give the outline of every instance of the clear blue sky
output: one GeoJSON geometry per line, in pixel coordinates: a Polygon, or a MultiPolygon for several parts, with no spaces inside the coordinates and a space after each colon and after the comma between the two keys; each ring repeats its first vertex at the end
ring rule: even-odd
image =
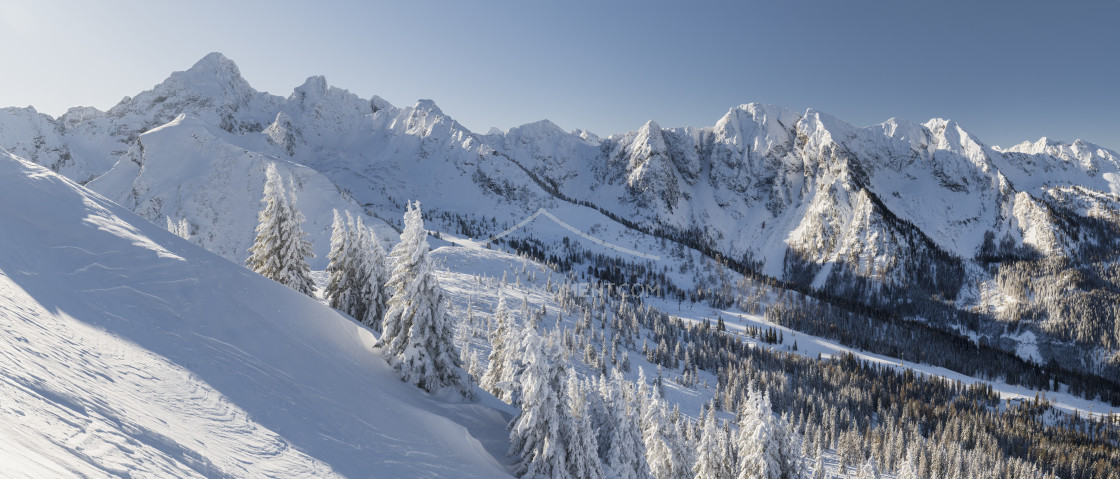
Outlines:
{"type": "Polygon", "coordinates": [[[330,83],[366,97],[376,94],[401,107],[426,97],[474,131],[508,127],[547,118],[566,129],[585,128],[601,135],[633,130],[652,118],[664,126],[712,126],[731,106],[749,102],[773,103],[802,111],[809,106],[863,127],[894,117],[917,121],[938,117],[954,119],[989,144],[1007,145],[1044,136],[1071,141],[1077,137],[1120,150],[1120,0],[1074,0],[1066,2],[857,0],[679,1],[455,1],[265,2],[231,0],[178,2],[61,2],[0,0],[0,106],[32,106],[55,116],[70,106],[89,105],[104,109],[163,80],[172,71],[186,69],[210,51],[220,51],[238,63],[245,78],[259,90],[286,96],[309,75],[325,75],[330,83]]]}

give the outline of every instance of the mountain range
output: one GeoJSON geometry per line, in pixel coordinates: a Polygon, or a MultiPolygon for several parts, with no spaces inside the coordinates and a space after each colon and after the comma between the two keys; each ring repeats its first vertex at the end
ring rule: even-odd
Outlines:
{"type": "MultiPolygon", "coordinates": [[[[325,267],[332,208],[362,213],[388,239],[407,200],[421,200],[434,231],[484,238],[504,230],[540,208],[548,208],[573,225],[629,248],[661,251],[667,269],[682,292],[709,287],[699,274],[684,274],[696,257],[705,257],[740,278],[757,278],[835,303],[898,316],[1010,352],[1037,364],[1060,362],[1064,367],[1120,381],[1120,270],[1120,154],[1080,140],[1068,143],[1044,139],[1003,148],[990,146],[951,120],[933,119],[921,124],[892,118],[879,125],[857,127],[812,109],[800,112],[772,105],[750,104],[733,107],[712,126],[665,128],[652,121],[631,132],[603,137],[584,131],[567,132],[548,120],[484,134],[472,132],[427,100],[399,108],[376,96],[367,100],[312,76],[285,98],[253,89],[230,60],[215,52],[149,90],[127,97],[106,112],[79,106],[54,119],[31,108],[0,109],[0,147],[61,174],[153,222],[187,219],[192,242],[241,263],[251,242],[267,163],[275,163],[293,184],[316,254],[313,269],[325,267]]],[[[561,257],[569,239],[544,227],[523,231],[544,258],[561,257]]]]}

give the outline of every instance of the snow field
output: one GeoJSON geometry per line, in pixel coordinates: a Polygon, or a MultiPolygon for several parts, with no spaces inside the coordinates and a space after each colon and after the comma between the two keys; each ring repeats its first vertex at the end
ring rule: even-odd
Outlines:
{"type": "Polygon", "coordinates": [[[448,403],[401,383],[382,358],[372,352],[373,333],[309,298],[205,251],[42,168],[5,156],[0,166],[0,224],[0,412],[0,462],[15,475],[34,477],[72,474],[99,477],[128,473],[136,477],[331,477],[504,477],[509,409],[485,395],[476,403],[448,403]]]}

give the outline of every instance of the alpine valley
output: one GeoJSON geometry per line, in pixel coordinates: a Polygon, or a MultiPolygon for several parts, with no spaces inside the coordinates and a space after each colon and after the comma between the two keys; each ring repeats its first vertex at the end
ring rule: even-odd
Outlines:
{"type": "MultiPolygon", "coordinates": [[[[801,468],[782,472],[842,477],[849,468],[877,468],[896,477],[1117,477],[1120,454],[1111,408],[1120,407],[1120,153],[1085,142],[1041,139],[1006,147],[989,146],[952,120],[904,121],[857,127],[823,113],[753,103],[732,107],[711,126],[664,128],[652,120],[630,132],[604,137],[544,121],[484,134],[469,131],[428,99],[403,107],[357,96],[313,76],[286,97],[253,90],[232,61],[216,53],[105,111],[79,106],[54,119],[29,107],[0,109],[0,292],[0,443],[15,475],[117,475],[130,470],[156,475],[488,476],[524,472],[516,455],[507,458],[504,427],[531,393],[484,382],[477,400],[463,403],[407,388],[371,350],[375,334],[338,312],[244,270],[271,164],[290,186],[312,248],[311,270],[327,270],[335,210],[362,218],[388,250],[398,240],[409,201],[419,201],[465,369],[478,381],[497,356],[494,340],[507,301],[514,328],[538,330],[571,375],[552,381],[580,391],[587,380],[602,397],[660,398],[638,407],[640,462],[619,462],[620,426],[596,426],[605,477],[699,477],[712,459],[689,449],[661,463],[652,438],[677,435],[692,448],[766,399],[764,423],[787,428],[801,468]],[[184,242],[162,228],[181,224],[184,242]],[[672,433],[655,432],[673,414],[672,433]]],[[[728,457],[749,457],[745,450],[725,445],[728,457]]]]}

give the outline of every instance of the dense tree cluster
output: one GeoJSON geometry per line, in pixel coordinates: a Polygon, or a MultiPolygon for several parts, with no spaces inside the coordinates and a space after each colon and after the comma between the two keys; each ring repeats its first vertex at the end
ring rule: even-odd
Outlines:
{"type": "Polygon", "coordinates": [[[381,321],[386,311],[389,298],[389,275],[386,254],[374,232],[365,226],[360,216],[356,220],[347,211],[345,221],[336,209],[334,214],[331,249],[328,255],[329,263],[327,267],[328,281],[323,293],[331,307],[341,310],[375,330],[381,332],[381,321]]]}
{"type": "MultiPolygon", "coordinates": [[[[1101,420],[1073,417],[1059,421],[1045,399],[1004,403],[988,386],[972,386],[865,363],[850,356],[821,360],[773,350],[750,347],[740,337],[719,330],[715,323],[691,324],[602,288],[587,295],[575,295],[568,283],[552,287],[566,317],[577,318],[574,323],[545,333],[543,343],[560,351],[543,355],[563,364],[558,358],[569,357],[599,371],[600,380],[620,376],[628,352],[645,343],[646,357],[669,373],[667,378],[660,372],[648,391],[654,398],[660,381],[671,380],[696,388],[700,370],[716,375],[715,398],[703,416],[696,421],[668,412],[672,425],[658,434],[642,434],[645,449],[662,451],[645,459],[651,477],[737,477],[742,470],[762,470],[757,461],[747,469],[741,455],[746,450],[764,452],[764,457],[775,457],[765,448],[744,445],[743,434],[757,439],[768,436],[757,422],[743,430],[744,416],[759,418],[760,398],[767,398],[777,412],[770,414],[778,437],[786,433],[787,456],[799,459],[786,465],[809,477],[816,474],[821,451],[832,451],[853,476],[874,477],[886,472],[913,477],[1040,477],[1109,478],[1120,453],[1115,446],[1120,437],[1101,420]],[[672,428],[678,428],[684,451],[674,461],[663,459],[675,449],[664,438],[673,436],[672,428]],[[736,412],[739,426],[718,424],[716,411],[736,412]],[[686,464],[690,473],[680,476],[662,472],[675,469],[670,464],[686,464]]],[[[619,441],[609,421],[591,423],[601,431],[599,441],[619,441]]],[[[611,470],[609,450],[600,456],[604,470],[611,470]]],[[[601,399],[610,397],[610,388],[599,387],[601,399]]],[[[633,388],[641,391],[646,381],[641,380],[633,388]]],[[[639,424],[639,428],[647,432],[650,424],[639,424]]]]}

